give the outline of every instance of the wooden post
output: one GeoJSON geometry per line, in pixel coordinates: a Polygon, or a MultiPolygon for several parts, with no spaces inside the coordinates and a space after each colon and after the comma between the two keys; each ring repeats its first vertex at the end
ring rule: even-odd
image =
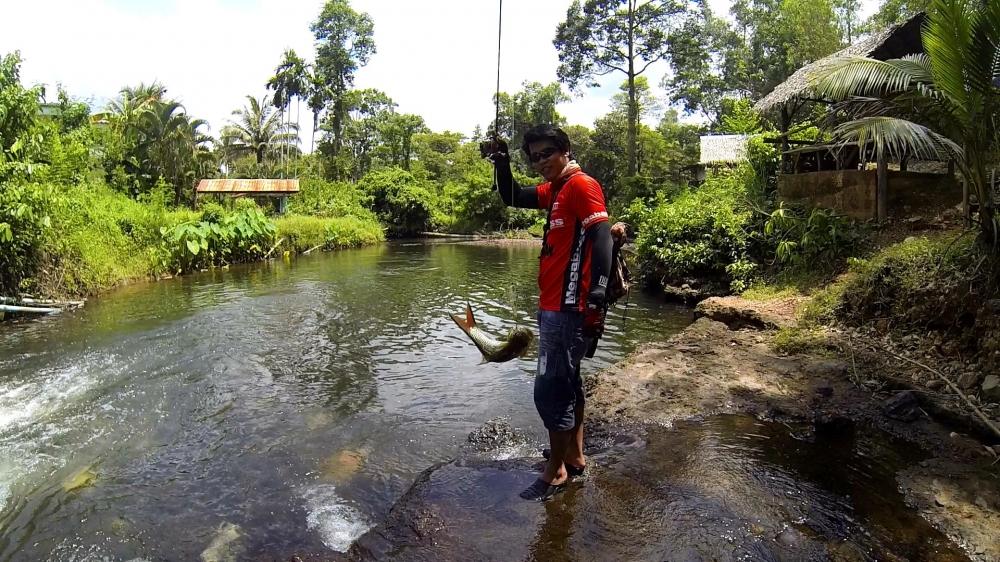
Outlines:
{"type": "Polygon", "coordinates": [[[971,216],[969,198],[969,192],[968,185],[964,178],[961,178],[962,192],[962,200],[963,214],[966,228],[971,227],[971,216]]]}
{"type": "Polygon", "coordinates": [[[877,186],[876,195],[877,217],[878,222],[882,223],[886,221],[888,212],[888,166],[887,157],[884,150],[879,150],[877,157],[877,186]]]}

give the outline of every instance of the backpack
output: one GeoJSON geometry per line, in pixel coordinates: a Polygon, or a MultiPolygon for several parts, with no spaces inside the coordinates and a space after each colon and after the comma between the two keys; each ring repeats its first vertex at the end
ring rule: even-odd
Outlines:
{"type": "Polygon", "coordinates": [[[617,301],[623,297],[627,297],[632,283],[632,276],[622,251],[622,247],[624,243],[624,239],[615,243],[612,250],[612,258],[610,279],[606,291],[606,303],[608,307],[613,306],[617,301]]]}

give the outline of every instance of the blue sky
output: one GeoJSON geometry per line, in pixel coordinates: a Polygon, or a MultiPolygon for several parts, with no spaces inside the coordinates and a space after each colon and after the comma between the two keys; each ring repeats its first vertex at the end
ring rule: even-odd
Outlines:
{"type": "MultiPolygon", "coordinates": [[[[102,105],[123,86],[158,80],[167,86],[168,94],[182,101],[190,114],[209,121],[216,135],[234,110],[244,105],[246,95],[261,96],[286,47],[311,60],[314,50],[309,25],[318,16],[324,0],[51,0],[5,2],[5,22],[27,22],[20,26],[5,25],[0,38],[0,54],[20,49],[23,57],[22,78],[27,83],[45,83],[53,99],[58,81],[74,96],[102,105]]],[[[356,86],[381,89],[398,103],[397,111],[420,114],[433,130],[470,133],[476,125],[486,125],[494,115],[491,101],[496,79],[497,0],[352,0],[355,9],[369,13],[374,18],[377,53],[357,74],[356,86]]],[[[564,17],[571,0],[504,0],[501,89],[514,93],[524,81],[556,81],[557,54],[552,44],[555,28],[564,17]]],[[[599,89],[590,89],[559,108],[571,123],[589,125],[608,110],[609,100],[624,76],[610,75],[599,89]]],[[[303,139],[308,139],[311,120],[303,106],[303,139]]],[[[715,11],[728,11],[728,0],[709,0],[715,11]]],[[[651,84],[659,83],[660,73],[649,75],[651,84]]],[[[874,0],[863,2],[870,11],[874,0]]]]}

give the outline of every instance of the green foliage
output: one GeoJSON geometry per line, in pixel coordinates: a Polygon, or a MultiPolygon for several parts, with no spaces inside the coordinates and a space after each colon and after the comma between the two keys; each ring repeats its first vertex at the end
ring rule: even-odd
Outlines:
{"type": "Polygon", "coordinates": [[[896,326],[949,329],[965,327],[973,320],[985,301],[997,294],[998,264],[990,252],[975,243],[974,237],[965,233],[957,237],[951,233],[910,238],[880,251],[869,259],[851,261],[849,274],[839,287],[833,288],[827,301],[835,303],[826,310],[842,320],[854,324],[890,317],[896,326]]]}
{"type": "Polygon", "coordinates": [[[290,214],[312,215],[326,218],[348,216],[353,216],[372,221],[376,220],[374,213],[367,207],[368,203],[366,197],[357,184],[346,182],[332,182],[315,178],[305,178],[300,181],[300,192],[289,199],[288,210],[290,214]]]}
{"type": "Polygon", "coordinates": [[[779,204],[778,208],[772,211],[764,226],[764,233],[769,239],[769,245],[774,247],[775,257],[780,263],[800,267],[827,269],[835,267],[845,255],[855,248],[861,237],[859,229],[850,221],[826,209],[815,208],[808,211],[796,209],[779,204]]]}
{"type": "Polygon", "coordinates": [[[51,232],[51,214],[55,196],[50,188],[34,185],[0,185],[0,294],[15,294],[21,287],[21,282],[32,273],[40,255],[44,241],[51,232]]]}
{"type": "Polygon", "coordinates": [[[276,228],[256,205],[243,204],[241,209],[225,215],[220,205],[211,205],[202,213],[200,220],[181,223],[171,228],[162,227],[161,265],[169,271],[187,272],[211,266],[250,261],[261,259],[269,250],[274,242],[276,228]]]}
{"type": "Polygon", "coordinates": [[[387,168],[371,172],[361,179],[359,186],[365,194],[373,209],[392,234],[399,236],[412,235],[429,229],[430,221],[436,198],[433,192],[414,178],[412,174],[399,168],[387,168]]]}
{"type": "Polygon", "coordinates": [[[734,288],[745,288],[755,270],[750,253],[750,232],[753,216],[747,203],[751,172],[748,167],[741,167],[735,171],[712,176],[698,189],[686,189],[670,201],[661,200],[651,208],[642,209],[638,203],[629,208],[629,219],[638,223],[640,233],[637,239],[637,249],[643,264],[642,273],[646,276],[654,275],[669,282],[676,282],[691,278],[723,280],[727,283],[735,283],[734,288]]]}
{"type": "Polygon", "coordinates": [[[295,215],[286,215],[275,219],[276,234],[279,239],[284,239],[283,246],[291,249],[296,252],[301,252],[318,247],[331,249],[353,247],[375,243],[385,240],[382,228],[374,218],[365,219],[353,216],[333,217],[322,217],[295,215]]]}

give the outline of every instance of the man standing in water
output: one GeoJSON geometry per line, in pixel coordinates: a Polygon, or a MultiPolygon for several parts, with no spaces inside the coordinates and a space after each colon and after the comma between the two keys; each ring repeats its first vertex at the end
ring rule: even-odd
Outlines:
{"type": "Polygon", "coordinates": [[[539,333],[539,356],[534,388],[534,403],[550,437],[550,453],[545,469],[538,479],[519,495],[527,500],[544,501],[562,489],[570,476],[582,475],[586,465],[583,449],[584,395],[580,367],[581,359],[603,332],[606,294],[612,259],[612,238],[602,188],[596,180],[584,173],[572,158],[569,138],[563,130],[550,125],[538,125],[526,131],[521,148],[535,169],[546,181],[534,187],[519,187],[513,178],[507,144],[497,138],[483,144],[483,153],[494,163],[496,188],[507,206],[549,210],[540,258],[539,278],[540,298],[538,317],[539,333]]]}

